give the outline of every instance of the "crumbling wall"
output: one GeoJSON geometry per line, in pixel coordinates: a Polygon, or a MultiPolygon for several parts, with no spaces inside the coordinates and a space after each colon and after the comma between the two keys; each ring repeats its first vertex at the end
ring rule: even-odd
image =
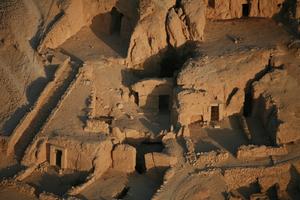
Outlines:
{"type": "MultiPolygon", "coordinates": [[[[285,177],[281,175],[288,173],[290,169],[291,165],[289,164],[281,164],[271,167],[263,167],[243,168],[238,168],[228,169],[224,171],[224,177],[228,187],[228,190],[232,190],[249,185],[256,182],[258,178],[264,178],[272,176],[284,178],[286,178],[285,177]]],[[[285,190],[286,185],[284,184],[285,185],[280,185],[281,189],[281,190],[285,190]]]]}
{"type": "Polygon", "coordinates": [[[239,18],[243,17],[243,10],[242,5],[245,4],[249,4],[249,17],[264,17],[271,18],[281,10],[284,2],[284,0],[249,0],[251,1],[243,0],[230,0],[226,1],[222,0],[214,0],[214,3],[210,3],[206,0],[206,5],[208,6],[207,11],[207,18],[210,19],[228,19],[239,18]]]}
{"type": "Polygon", "coordinates": [[[288,154],[288,150],[286,146],[278,147],[274,147],[260,146],[250,145],[248,146],[242,146],[238,149],[237,156],[238,159],[247,160],[252,160],[264,158],[267,158],[271,156],[282,156],[288,154]]]}
{"type": "Polygon", "coordinates": [[[197,155],[197,157],[196,166],[200,167],[201,166],[211,167],[212,166],[216,166],[222,163],[223,163],[229,159],[229,152],[222,151],[220,152],[215,151],[211,151],[209,152],[203,152],[197,155]]]}

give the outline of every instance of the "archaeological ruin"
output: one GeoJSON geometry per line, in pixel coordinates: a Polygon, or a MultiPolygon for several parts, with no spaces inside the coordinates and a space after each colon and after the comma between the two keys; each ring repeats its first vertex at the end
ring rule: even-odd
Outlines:
{"type": "Polygon", "coordinates": [[[300,198],[300,18],[300,0],[0,0],[0,7],[0,153],[0,200],[78,200],[104,200],[113,199],[136,200],[247,200],[287,200],[300,198]]]}

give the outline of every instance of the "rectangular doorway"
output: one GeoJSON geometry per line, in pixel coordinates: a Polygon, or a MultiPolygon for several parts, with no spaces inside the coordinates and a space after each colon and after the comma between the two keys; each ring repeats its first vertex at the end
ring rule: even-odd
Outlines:
{"type": "Polygon", "coordinates": [[[55,152],[55,158],[56,156],[55,161],[55,165],[59,167],[60,169],[62,166],[62,151],[57,149],[55,152]]]}
{"type": "Polygon", "coordinates": [[[242,4],[242,16],[245,17],[249,17],[250,11],[250,4],[242,4]]]}
{"type": "Polygon", "coordinates": [[[217,122],[218,120],[219,122],[219,106],[211,106],[211,121],[217,122]]]}
{"type": "Polygon", "coordinates": [[[169,107],[170,97],[169,95],[159,95],[159,107],[158,105],[159,109],[159,112],[167,112],[169,111],[169,107]]]}
{"type": "Polygon", "coordinates": [[[111,34],[116,34],[120,35],[121,28],[122,22],[123,14],[118,11],[114,6],[111,11],[111,25],[110,30],[111,28],[111,34]]]}

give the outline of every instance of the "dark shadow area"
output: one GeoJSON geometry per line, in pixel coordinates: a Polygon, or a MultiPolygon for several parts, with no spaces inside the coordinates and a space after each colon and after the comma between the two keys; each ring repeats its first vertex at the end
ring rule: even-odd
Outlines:
{"type": "Polygon", "coordinates": [[[284,27],[286,31],[293,35],[298,36],[299,36],[298,27],[300,22],[298,20],[290,16],[295,16],[296,12],[296,5],[297,1],[295,0],[286,0],[281,4],[276,5],[279,7],[280,7],[280,12],[274,15],[273,18],[276,21],[280,22],[285,25],[284,27]]]}
{"type": "Polygon", "coordinates": [[[197,47],[197,42],[196,42],[189,41],[184,44],[178,48],[176,49],[172,47],[168,47],[166,51],[163,53],[160,64],[160,72],[159,76],[162,77],[177,77],[177,75],[184,64],[188,59],[193,57],[196,55],[194,51],[197,47]]]}
{"type": "Polygon", "coordinates": [[[251,194],[260,193],[260,190],[259,185],[256,181],[255,183],[253,183],[246,187],[242,187],[237,190],[240,194],[242,194],[245,199],[250,199],[251,194]]]}
{"type": "Polygon", "coordinates": [[[269,64],[268,66],[264,67],[266,68],[262,70],[256,74],[254,78],[248,81],[245,88],[245,97],[243,111],[245,117],[250,117],[252,113],[253,103],[253,83],[260,80],[262,78],[268,73],[271,72],[272,68],[269,64]]]}
{"type": "Polygon", "coordinates": [[[167,168],[161,167],[157,167],[149,170],[146,173],[142,174],[137,174],[135,173],[130,175],[129,174],[127,187],[130,188],[130,189],[128,193],[124,198],[125,199],[138,199],[149,200],[153,198],[153,196],[157,191],[163,183],[163,178],[167,168]]]}
{"type": "Polygon", "coordinates": [[[250,3],[245,3],[247,4],[242,4],[242,16],[245,17],[249,17],[251,5],[250,3]]]}
{"type": "Polygon", "coordinates": [[[269,188],[266,193],[267,193],[267,196],[272,200],[279,200],[277,193],[277,192],[278,187],[276,183],[275,185],[269,188]]]}
{"type": "Polygon", "coordinates": [[[28,181],[29,185],[32,185],[37,191],[37,193],[40,193],[44,191],[47,192],[52,193],[56,195],[62,196],[71,188],[80,185],[84,183],[88,175],[88,172],[75,172],[71,174],[69,174],[59,175],[55,173],[51,173],[51,174],[46,172],[46,173],[36,177],[32,177],[32,178],[33,179],[28,181]]]}
{"type": "Polygon", "coordinates": [[[239,88],[235,87],[231,92],[228,97],[226,101],[226,106],[228,106],[230,104],[231,100],[236,93],[238,92],[239,88]]]}
{"type": "Polygon", "coordinates": [[[276,146],[276,135],[279,127],[281,123],[284,123],[278,119],[278,109],[276,105],[270,106],[267,110],[266,99],[261,94],[257,99],[253,100],[253,111],[252,116],[247,118],[247,122],[250,132],[252,136],[252,143],[259,145],[269,145],[276,146]]]}
{"type": "Polygon", "coordinates": [[[215,0],[208,0],[208,6],[212,8],[215,8],[215,0]]]}
{"type": "Polygon", "coordinates": [[[216,151],[220,149],[214,145],[210,142],[200,139],[201,140],[198,140],[195,144],[195,151],[196,153],[205,152],[216,151]]]}
{"type": "Polygon", "coordinates": [[[124,189],[118,194],[114,197],[112,198],[119,199],[123,199],[127,194],[130,188],[131,187],[124,187],[124,189]]]}
{"type": "Polygon", "coordinates": [[[145,173],[146,172],[145,159],[145,154],[155,152],[162,152],[164,147],[162,143],[158,142],[157,143],[149,142],[143,142],[143,143],[136,145],[135,146],[137,151],[136,164],[136,171],[141,174],[145,173]]]}
{"type": "Polygon", "coordinates": [[[168,95],[160,95],[158,96],[159,100],[158,105],[160,114],[161,113],[169,113],[170,111],[170,96],[168,95]]]}
{"type": "Polygon", "coordinates": [[[300,195],[300,190],[299,186],[300,182],[300,175],[297,169],[293,166],[290,169],[290,171],[291,179],[287,187],[287,192],[290,197],[292,198],[290,199],[299,199],[300,195]]]}
{"type": "Polygon", "coordinates": [[[19,164],[14,164],[14,165],[4,168],[0,170],[0,180],[2,179],[6,179],[11,178],[16,174],[22,170],[26,169],[25,168],[25,167],[19,164]]]}

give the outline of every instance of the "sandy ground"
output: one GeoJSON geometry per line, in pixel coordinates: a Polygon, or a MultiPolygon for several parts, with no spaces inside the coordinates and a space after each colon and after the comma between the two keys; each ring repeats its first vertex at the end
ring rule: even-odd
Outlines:
{"type": "Polygon", "coordinates": [[[285,30],[284,28],[277,25],[275,21],[268,19],[252,18],[247,19],[241,19],[221,21],[208,21],[205,30],[205,41],[199,45],[202,50],[202,53],[209,56],[222,56],[233,53],[239,51],[248,50],[252,48],[274,48],[279,44],[286,43],[290,41],[291,37],[285,30]],[[230,37],[240,38],[240,42],[236,45],[230,37]]]}

